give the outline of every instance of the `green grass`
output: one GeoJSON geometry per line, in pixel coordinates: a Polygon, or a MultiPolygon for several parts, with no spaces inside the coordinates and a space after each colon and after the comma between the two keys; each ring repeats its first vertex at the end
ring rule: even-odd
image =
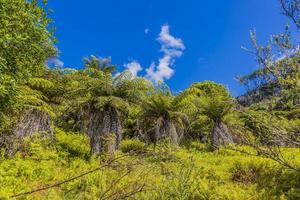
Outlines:
{"type": "MultiPolygon", "coordinates": [[[[276,163],[268,159],[246,155],[230,150],[224,149],[214,152],[210,152],[205,144],[194,142],[184,147],[175,147],[161,142],[154,150],[153,144],[148,146],[136,140],[126,140],[121,146],[121,150],[114,155],[115,158],[122,157],[110,166],[56,187],[20,197],[19,199],[123,199],[128,195],[128,199],[193,199],[197,200],[206,199],[233,199],[240,200],[247,199],[251,200],[270,199],[300,199],[300,175],[282,168],[276,163]]],[[[66,133],[56,129],[56,140],[48,141],[37,136],[27,141],[25,151],[19,152],[15,157],[8,159],[2,156],[0,162],[0,199],[9,199],[12,195],[37,188],[78,175],[104,164],[113,155],[89,156],[89,142],[85,136],[74,133],[66,133]]],[[[300,160],[300,149],[288,149],[288,155],[299,155],[293,158],[295,162],[300,160]]]]}

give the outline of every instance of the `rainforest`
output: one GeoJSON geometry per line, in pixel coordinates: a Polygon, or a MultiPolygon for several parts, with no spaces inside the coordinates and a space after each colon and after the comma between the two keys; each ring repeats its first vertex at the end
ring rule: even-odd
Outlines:
{"type": "MultiPolygon", "coordinates": [[[[140,76],[129,70],[117,71],[118,67],[111,59],[91,55],[83,58],[82,68],[49,66],[47,60],[59,57],[59,50],[56,46],[55,24],[50,17],[46,1],[28,0],[0,0],[0,199],[107,199],[208,200],[300,200],[300,53],[299,42],[300,20],[300,0],[281,0],[275,1],[290,26],[283,27],[283,33],[271,35],[270,40],[262,45],[257,41],[256,31],[251,31],[250,38],[252,46],[245,50],[254,56],[258,67],[250,73],[239,76],[237,80],[245,89],[244,93],[237,96],[232,94],[225,85],[210,81],[195,82],[184,90],[176,92],[162,79],[157,80],[144,76],[140,76]]],[[[179,43],[172,49],[167,45],[163,46],[164,58],[172,63],[172,58],[179,57],[184,47],[179,43]]],[[[161,31],[168,34],[168,26],[161,31]]]]}

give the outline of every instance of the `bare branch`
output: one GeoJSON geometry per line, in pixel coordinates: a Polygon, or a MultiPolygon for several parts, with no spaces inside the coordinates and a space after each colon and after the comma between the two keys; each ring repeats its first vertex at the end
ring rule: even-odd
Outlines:
{"type": "Polygon", "coordinates": [[[300,29],[300,4],[299,0],[280,0],[280,2],[283,12],[283,14],[292,19],[292,20],[298,29],[300,29]]]}

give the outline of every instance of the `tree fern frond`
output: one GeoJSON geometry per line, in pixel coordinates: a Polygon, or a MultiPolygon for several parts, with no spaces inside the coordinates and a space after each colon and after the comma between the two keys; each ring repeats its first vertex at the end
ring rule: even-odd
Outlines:
{"type": "Polygon", "coordinates": [[[102,109],[106,107],[106,106],[111,107],[117,110],[123,111],[127,111],[129,106],[129,105],[126,101],[121,98],[113,96],[99,96],[101,97],[97,97],[95,107],[99,109],[102,109]]]}
{"type": "Polygon", "coordinates": [[[46,102],[48,99],[47,97],[43,95],[41,91],[35,90],[31,88],[28,86],[20,86],[19,89],[20,92],[16,98],[16,100],[21,109],[37,109],[42,111],[48,114],[52,117],[55,117],[55,113],[53,111],[52,107],[46,102]]]}
{"type": "Polygon", "coordinates": [[[115,87],[120,87],[126,83],[127,82],[133,79],[133,76],[131,72],[127,70],[124,71],[115,77],[114,76],[113,83],[115,87]]]}
{"type": "Polygon", "coordinates": [[[46,79],[42,78],[29,78],[28,80],[28,84],[31,88],[38,89],[48,89],[54,87],[54,84],[50,81],[46,79]]]}

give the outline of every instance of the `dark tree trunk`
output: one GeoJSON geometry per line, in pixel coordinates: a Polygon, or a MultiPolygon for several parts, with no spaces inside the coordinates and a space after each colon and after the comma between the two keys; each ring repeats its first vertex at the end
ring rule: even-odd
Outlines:
{"type": "Polygon", "coordinates": [[[221,122],[222,121],[215,121],[213,130],[211,134],[211,143],[212,147],[214,150],[219,148],[220,145],[223,144],[233,143],[233,138],[230,132],[226,126],[226,125],[221,122]]]}
{"type": "Polygon", "coordinates": [[[142,128],[141,128],[139,119],[137,119],[137,123],[136,124],[137,128],[135,132],[134,133],[134,137],[135,137],[141,140],[146,141],[147,139],[144,133],[143,132],[142,128]]]}
{"type": "Polygon", "coordinates": [[[9,136],[8,136],[6,140],[7,147],[6,148],[6,153],[9,157],[13,155],[22,147],[23,139],[30,136],[35,133],[39,133],[44,134],[45,137],[47,137],[51,138],[53,133],[52,124],[50,115],[39,110],[35,109],[30,109],[32,110],[27,110],[22,113],[18,121],[14,127],[13,129],[13,133],[9,136]]]}
{"type": "Polygon", "coordinates": [[[110,107],[106,107],[102,112],[95,112],[91,114],[90,119],[88,134],[90,138],[91,148],[91,152],[94,153],[99,153],[103,152],[108,149],[112,150],[116,150],[119,146],[120,142],[122,138],[122,124],[118,112],[114,109],[110,107]],[[115,137],[111,137],[111,133],[115,135],[115,137]],[[115,141],[110,141],[113,140],[115,141]]]}
{"type": "Polygon", "coordinates": [[[87,106],[82,107],[84,108],[80,108],[77,118],[79,119],[77,119],[77,123],[78,129],[81,131],[79,132],[86,133],[88,130],[88,114],[90,113],[90,109],[89,105],[87,106]]]}

